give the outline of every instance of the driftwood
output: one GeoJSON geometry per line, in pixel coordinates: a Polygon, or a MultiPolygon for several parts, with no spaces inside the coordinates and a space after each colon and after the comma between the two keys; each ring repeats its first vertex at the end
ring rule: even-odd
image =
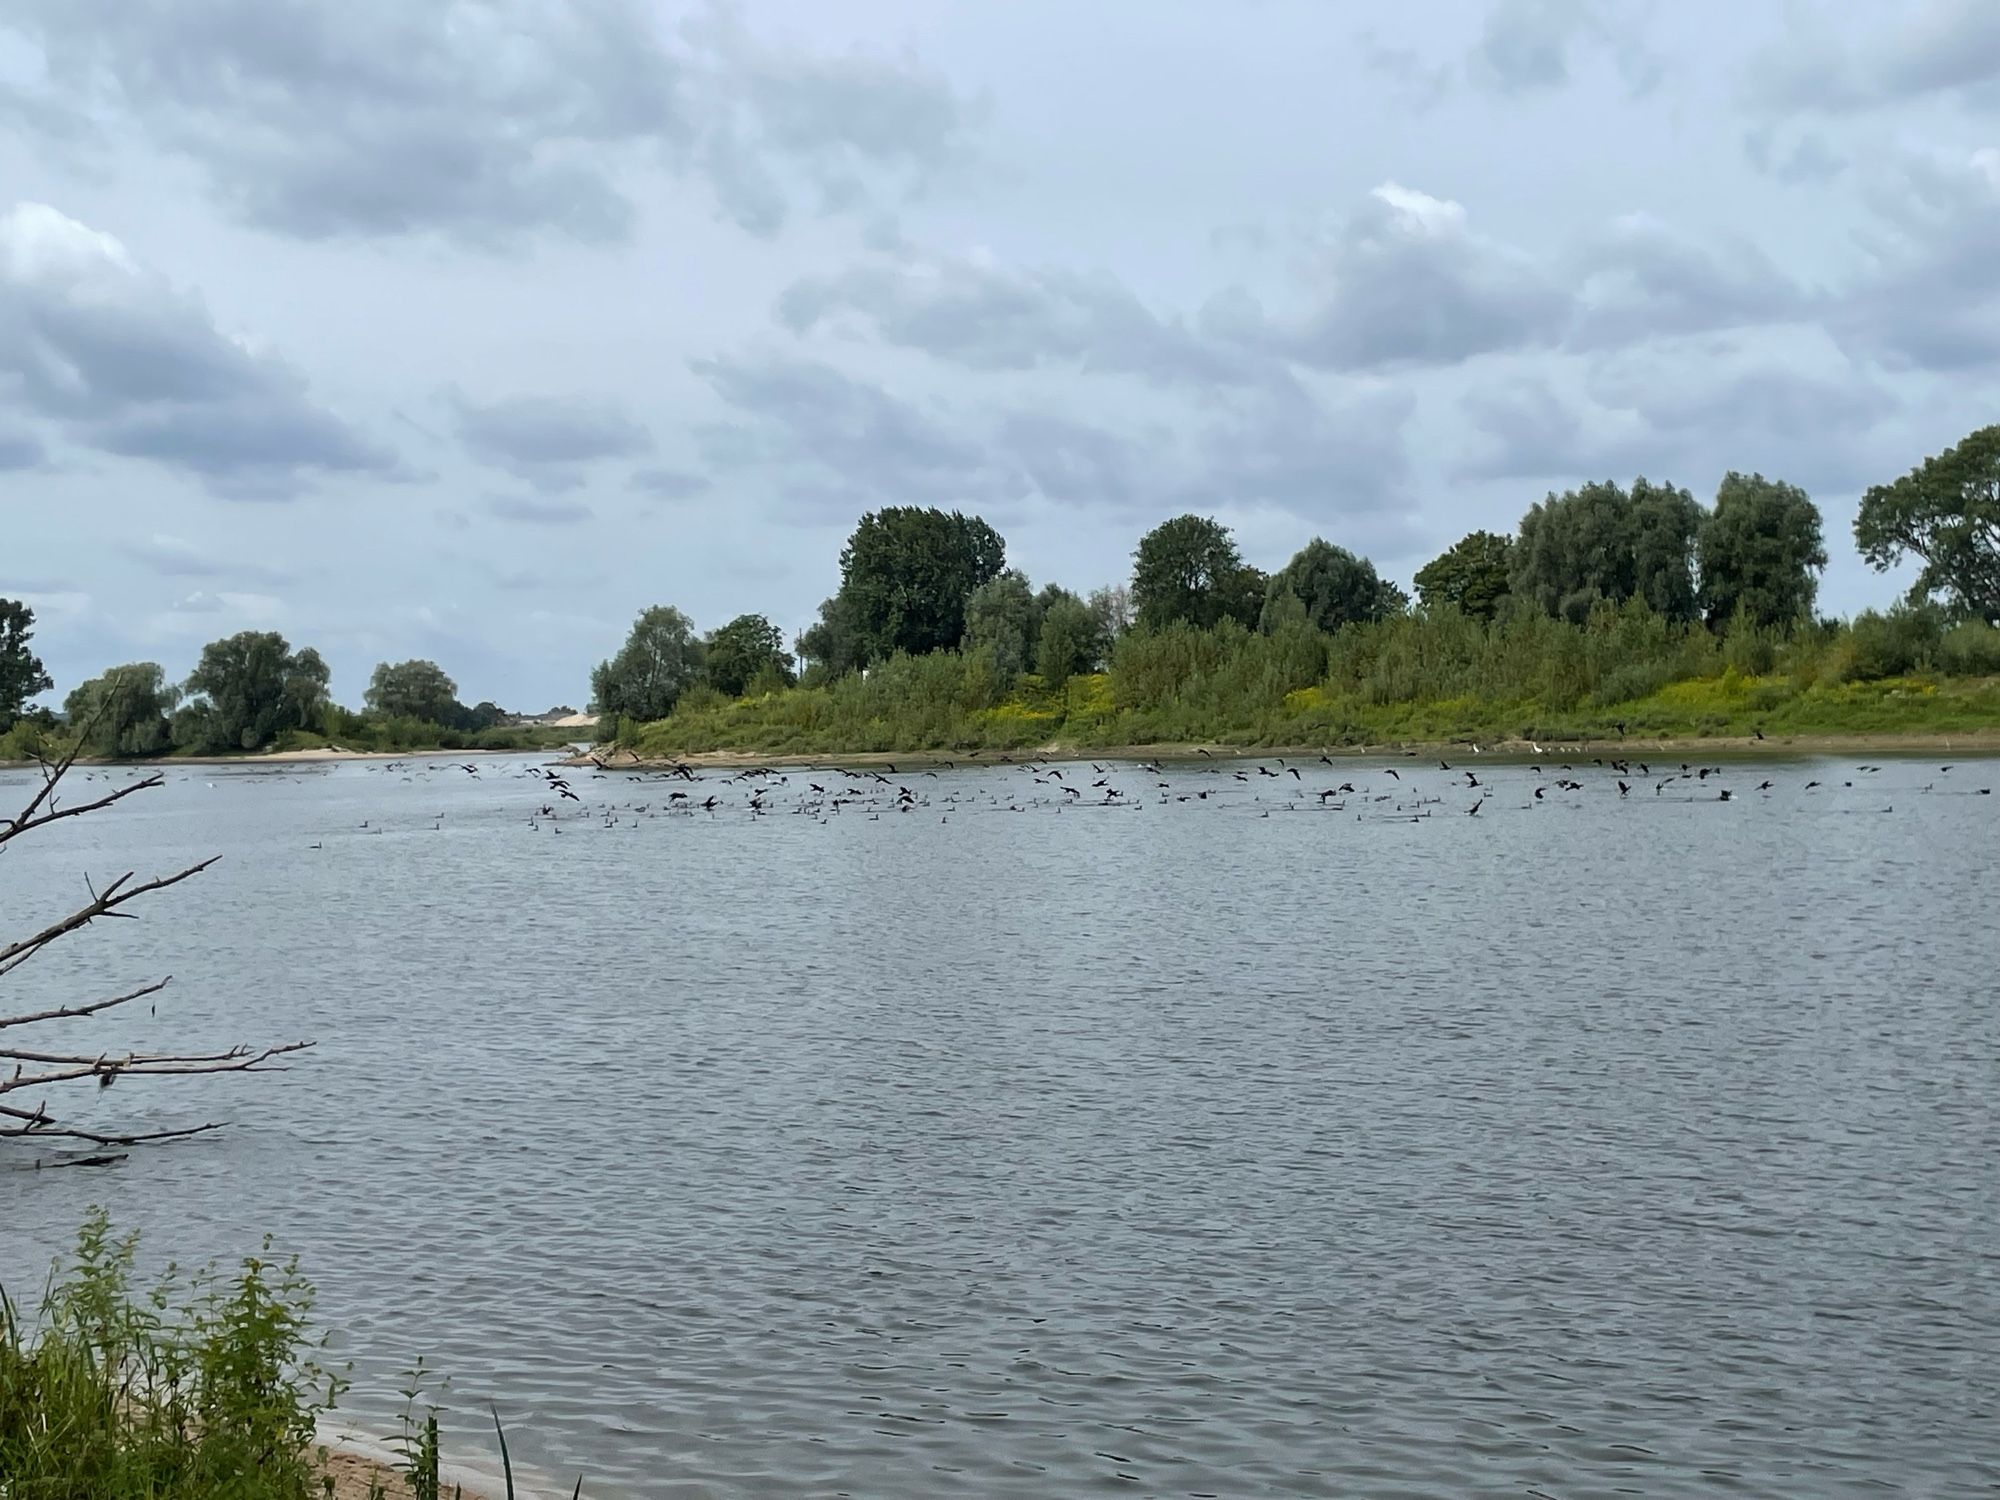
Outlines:
{"type": "MultiPolygon", "coordinates": [[[[108,1147],[123,1147],[196,1135],[222,1128],[221,1120],[189,1127],[113,1135],[72,1124],[52,1107],[51,1093],[92,1081],[102,1089],[123,1078],[282,1070],[275,1060],[313,1045],[303,1041],[263,1047],[236,1046],[220,1053],[118,1052],[78,1053],[32,1049],[18,1044],[22,1027],[98,1016],[160,993],[171,981],[171,975],[102,999],[44,1006],[10,1014],[0,1005],[0,1138],[73,1141],[108,1147]]],[[[90,901],[21,940],[0,945],[0,982],[51,946],[103,918],[133,918],[126,906],[198,875],[216,862],[211,858],[168,875],[138,881],[130,871],[100,887],[89,887],[90,901]]],[[[9,842],[62,820],[101,811],[132,795],[162,785],[161,775],[151,775],[90,801],[63,805],[59,787],[75,762],[83,740],[81,736],[58,760],[40,762],[42,781],[23,811],[12,819],[0,818],[0,853],[9,842]]]]}

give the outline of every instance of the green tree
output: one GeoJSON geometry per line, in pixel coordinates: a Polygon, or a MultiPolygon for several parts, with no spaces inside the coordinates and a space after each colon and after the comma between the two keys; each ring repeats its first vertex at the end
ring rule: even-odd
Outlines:
{"type": "Polygon", "coordinates": [[[859,670],[866,665],[866,653],[847,601],[840,594],[821,603],[818,621],[801,632],[794,643],[799,659],[803,663],[802,680],[814,684],[833,680],[859,670]]]}
{"type": "Polygon", "coordinates": [[[1819,511],[1801,488],[1757,475],[1729,471],[1719,485],[1714,508],[1701,526],[1697,547],[1702,608],[1710,625],[1722,625],[1741,613],[1758,627],[1786,626],[1810,616],[1817,588],[1815,573],[1827,566],[1819,511]]]}
{"type": "Polygon", "coordinates": [[[1000,574],[1005,565],[1005,541],[982,519],[930,508],[892,507],[864,515],[842,553],[841,617],[851,631],[865,665],[901,651],[914,655],[958,648],[964,636],[966,600],[975,590],[1000,574]]]}
{"type": "Polygon", "coordinates": [[[1695,572],[1697,539],[1707,515],[1688,490],[1670,485],[1654,485],[1642,477],[1635,480],[1630,496],[1629,521],[1633,563],[1634,594],[1647,602],[1655,612],[1672,621],[1689,622],[1700,617],[1695,572]]]}
{"type": "Polygon", "coordinates": [[[992,649],[994,667],[1004,685],[1031,666],[1043,611],[1026,578],[1018,569],[1007,569],[969,594],[965,604],[964,649],[969,652],[987,648],[992,649]]]}
{"type": "Polygon", "coordinates": [[[1109,646],[1098,610],[1070,593],[1053,599],[1042,613],[1036,649],[1035,668],[1050,690],[1060,690],[1071,676],[1097,670],[1109,646]]]}
{"type": "Polygon", "coordinates": [[[462,710],[460,726],[473,732],[481,732],[499,726],[508,716],[506,712],[490,700],[483,700],[470,708],[462,710]]]}
{"type": "Polygon", "coordinates": [[[282,634],[248,631],[206,645],[185,686],[192,703],[174,716],[174,742],[205,750],[259,749],[287,730],[312,728],[328,702],[329,669],[316,651],[308,647],[294,653],[282,634]]]}
{"type": "Polygon", "coordinates": [[[70,724],[81,731],[86,752],[107,758],[161,754],[171,745],[169,718],[179,699],[178,690],[167,682],[163,668],[156,663],[144,662],[117,667],[79,685],[65,698],[64,713],[70,724]]]}
{"type": "Polygon", "coordinates": [[[412,718],[442,726],[458,726],[467,713],[457,699],[457,685],[436,663],[419,658],[399,663],[380,663],[374,670],[363,699],[368,712],[394,718],[412,718]]]}
{"type": "Polygon", "coordinates": [[[1909,594],[1913,602],[1940,595],[1953,615],[2000,624],[2000,425],[1983,427],[1890,484],[1872,486],[1863,496],[1853,531],[1862,556],[1878,570],[1885,570],[1911,555],[1924,564],[1909,594]]]}
{"type": "Polygon", "coordinates": [[[1103,587],[1092,591],[1087,601],[1097,618],[1102,638],[1107,652],[1112,644],[1133,626],[1133,610],[1129,588],[1122,584],[1103,587]]]}
{"type": "Polygon", "coordinates": [[[1139,627],[1153,632],[1179,620],[1204,630],[1227,618],[1254,625],[1264,599],[1264,576],[1244,564],[1229,529],[1213,519],[1189,514],[1164,522],[1141,539],[1136,554],[1130,601],[1139,627]]]}
{"type": "Polygon", "coordinates": [[[641,613],[619,652],[592,672],[593,711],[609,720],[624,719],[645,722],[667,718],[683,692],[701,678],[704,652],[688,617],[672,606],[656,606],[641,613]]]}
{"type": "Polygon", "coordinates": [[[708,681],[719,691],[733,698],[744,696],[754,682],[767,681],[786,687],[794,681],[792,655],[784,650],[782,632],[762,614],[742,614],[709,634],[704,645],[708,681]]]}
{"type": "Polygon", "coordinates": [[[35,619],[33,610],[21,601],[0,598],[0,732],[5,732],[22,713],[28,700],[51,688],[53,684],[39,659],[29,647],[35,619]]]}
{"type": "Polygon", "coordinates": [[[1684,622],[1695,618],[1694,544],[1704,513],[1688,491],[1639,478],[1629,492],[1614,482],[1594,482],[1535,504],[1523,518],[1511,561],[1509,589],[1547,614],[1581,624],[1600,600],[1616,604],[1637,596],[1666,618],[1684,622]]]}
{"type": "Polygon", "coordinates": [[[1347,624],[1377,620],[1402,609],[1401,591],[1380,579],[1371,561],[1315,537],[1268,581],[1260,613],[1260,627],[1268,635],[1289,612],[1283,602],[1294,598],[1302,605],[1305,620],[1329,634],[1347,624]]]}
{"type": "Polygon", "coordinates": [[[1512,537],[1481,530],[1469,534],[1417,572],[1413,580],[1423,607],[1430,610],[1452,606],[1469,616],[1488,622],[1493,621],[1509,591],[1509,572],[1514,543],[1512,537]]]}

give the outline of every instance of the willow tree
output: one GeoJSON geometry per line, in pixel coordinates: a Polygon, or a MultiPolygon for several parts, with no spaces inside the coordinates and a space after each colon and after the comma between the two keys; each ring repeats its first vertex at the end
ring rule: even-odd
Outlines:
{"type": "MultiPolygon", "coordinates": [[[[133,984],[112,995],[88,999],[0,1000],[0,1140],[65,1141],[114,1148],[195,1135],[220,1128],[221,1122],[158,1130],[111,1131],[87,1128],[60,1104],[81,1089],[106,1089],[123,1080],[269,1070],[278,1058],[312,1045],[302,1041],[259,1048],[239,1045],[220,1052],[171,1052],[25,1045],[25,1039],[52,1035],[46,1028],[56,1027],[66,1040],[79,1029],[66,1023],[110,1024],[122,1008],[158,995],[170,982],[170,976],[133,984]]],[[[215,862],[213,858],[144,880],[131,870],[89,890],[90,900],[24,937],[0,944],[0,998],[23,983],[22,971],[35,959],[103,919],[134,917],[133,904],[199,875],[215,862]]],[[[60,760],[42,765],[42,780],[18,816],[0,820],[0,847],[64,820],[97,813],[163,782],[157,773],[87,801],[64,804],[60,788],[84,740],[80,738],[60,760]]]]}

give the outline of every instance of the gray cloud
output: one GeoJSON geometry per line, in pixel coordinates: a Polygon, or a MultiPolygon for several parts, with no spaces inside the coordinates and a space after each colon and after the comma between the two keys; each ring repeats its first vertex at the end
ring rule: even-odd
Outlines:
{"type": "Polygon", "coordinates": [[[1985,148],[1957,160],[1901,154],[1878,163],[1874,172],[1883,226],[1871,239],[1872,260],[1826,311],[1827,324],[1846,347],[1894,368],[1954,372],[1974,370],[2000,362],[2000,150],[1985,148]]]}
{"type": "Polygon", "coordinates": [[[567,489],[581,483],[590,464],[638,455],[651,450],[651,434],[610,404],[575,398],[517,396],[481,403],[459,398],[455,400],[458,435],[469,452],[482,462],[504,469],[544,489],[567,489]]]}
{"type": "Polygon", "coordinates": [[[1462,397],[1458,408],[1470,440],[1456,457],[1452,471],[1466,478],[1529,479],[1556,485],[1639,473],[1683,483],[1701,494],[1731,468],[1776,474],[1817,491],[1852,493],[1876,474],[1875,432],[1901,409],[1894,395],[1834,358],[1749,355],[1699,339],[1668,349],[1601,360],[1587,373],[1581,394],[1562,393],[1539,375],[1519,375],[1473,388],[1462,397]]]}
{"type": "Polygon", "coordinates": [[[1320,249],[1312,279],[1318,303],[1301,321],[1266,328],[1263,337],[1272,346],[1311,366],[1354,370],[1454,363],[1480,354],[1549,345],[1559,341],[1571,312],[1568,294],[1534,258],[1470,231],[1461,205],[1390,183],[1377,187],[1320,249]]]}
{"type": "Polygon", "coordinates": [[[666,501],[677,501],[691,499],[706,493],[714,487],[712,481],[700,474],[665,468],[647,468],[632,472],[627,486],[635,491],[666,501]]]}
{"type": "Polygon", "coordinates": [[[778,304],[779,319],[796,334],[822,327],[866,329],[889,343],[920,350],[977,370],[1019,370],[1051,365],[1134,375],[1162,382],[1231,383],[1263,377],[1266,363],[1219,342],[1202,338],[1178,321],[1153,314],[1117,277],[1053,268],[1004,268],[988,262],[947,259],[910,262],[898,267],[856,267],[834,275],[803,278],[786,289],[778,304]]]}
{"type": "Polygon", "coordinates": [[[1583,46],[1592,46],[1609,53],[1632,94],[1649,92],[1662,77],[1662,63],[1644,42],[1641,31],[1647,12],[1635,5],[1617,6],[1601,0],[1498,0],[1488,12],[1479,38],[1468,58],[1468,72],[1473,82],[1503,94],[1523,94],[1557,89],[1571,82],[1571,54],[1583,46]]]}
{"type": "Polygon", "coordinates": [[[916,192],[970,157],[972,136],[986,114],[983,103],[963,101],[947,79],[909,58],[895,60],[854,52],[836,55],[760,43],[739,23],[736,12],[717,8],[682,30],[712,61],[717,94],[705,114],[704,164],[721,205],[738,226],[767,237],[783,225],[788,203],[772,163],[798,175],[824,213],[864,212],[874,203],[868,182],[885,172],[916,192]]]}
{"type": "Polygon", "coordinates": [[[0,472],[29,470],[41,467],[49,461],[45,446],[35,432],[0,421],[0,472]]]}
{"type": "Polygon", "coordinates": [[[1762,250],[1739,236],[1716,236],[1702,243],[1648,216],[1629,216],[1590,238],[1574,259],[1579,303],[1570,342],[1584,348],[1622,345],[1651,338],[1750,325],[1766,325],[1798,319],[1811,311],[1808,297],[1762,250]]]}
{"type": "Polygon", "coordinates": [[[295,581],[296,575],[287,570],[264,563],[230,559],[179,537],[156,533],[145,537],[125,540],[118,544],[118,550],[158,574],[169,577],[209,578],[227,578],[279,587],[295,581]]]}
{"type": "Polygon", "coordinates": [[[594,513],[589,506],[574,500],[501,495],[488,497],[482,504],[486,513],[506,521],[548,526],[565,526],[587,521],[593,518],[594,513]]]}
{"type": "Polygon", "coordinates": [[[1317,521],[1381,516],[1407,506],[1408,458],[1402,432],[1416,402],[1408,390],[1386,390],[1332,402],[1296,382],[1284,382],[1236,405],[1202,430],[1195,444],[1198,466],[1182,489],[1185,503],[1193,504],[1201,494],[1230,501],[1271,503],[1317,521]]]}
{"type": "Polygon", "coordinates": [[[771,467],[798,476],[788,491],[796,497],[829,499],[859,492],[898,497],[900,502],[951,505],[1008,499],[1011,489],[978,442],[953,429],[951,419],[822,363],[774,354],[697,360],[692,366],[745,420],[710,425],[698,434],[706,457],[717,467],[771,467]]]}
{"type": "Polygon", "coordinates": [[[785,220],[790,192],[773,169],[799,181],[827,212],[863,206],[880,175],[916,185],[961,152],[973,118],[945,81],[904,62],[759,47],[722,11],[670,38],[640,0],[556,6],[531,0],[351,0],[332,8],[301,0],[25,0],[1,20],[41,51],[53,86],[47,97],[20,97],[16,116],[75,140],[73,99],[199,165],[213,194],[236,218],[265,229],[310,239],[433,233],[491,248],[544,229],[589,242],[627,238],[637,219],[628,177],[647,170],[693,171],[708,179],[725,214],[753,232],[770,234],[785,220]]]}
{"type": "Polygon", "coordinates": [[[309,399],[302,378],[285,364],[221,335],[201,304],[141,268],[120,243],[40,204],[19,204],[0,218],[0,375],[11,378],[23,407],[58,423],[70,438],[109,453],[147,459],[198,478],[218,493],[244,498],[289,497],[318,475],[345,472],[389,477],[397,471],[394,458],[309,399]]]}
{"type": "Polygon", "coordinates": [[[1830,24],[1788,28],[1783,41],[1751,59],[1743,78],[1750,104],[1777,115],[1807,110],[1838,115],[1888,107],[1929,96],[1955,96],[1976,107],[1991,107],[2000,93],[2000,11],[1984,0],[1932,0],[1913,14],[1909,7],[1851,12],[1878,22],[1871,34],[1850,43],[1830,24]]]}

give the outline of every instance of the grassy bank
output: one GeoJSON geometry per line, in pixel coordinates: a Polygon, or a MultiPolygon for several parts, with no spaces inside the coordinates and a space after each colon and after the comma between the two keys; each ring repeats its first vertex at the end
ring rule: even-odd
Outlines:
{"type": "Polygon", "coordinates": [[[339,1374],[319,1365],[308,1325],[313,1293],[293,1263],[253,1255],[230,1277],[208,1270],[183,1279],[170,1269],[162,1283],[143,1291],[134,1285],[135,1237],[117,1238],[101,1210],[87,1218],[70,1261],[32,1315],[0,1288],[0,1496],[10,1500],[315,1500],[403,1496],[435,1500],[453,1491],[442,1484],[435,1415],[406,1418],[399,1463],[385,1464],[328,1452],[317,1436],[344,1387],[339,1374]]]}
{"type": "Polygon", "coordinates": [[[1104,670],[1052,685],[1028,674],[1008,679],[981,653],[892,658],[864,675],[737,700],[694,692],[664,721],[622,727],[620,743],[649,758],[718,751],[807,756],[953,750],[1102,749],[1200,743],[1260,748],[1531,740],[1706,739],[1922,740],[2000,731],[2000,630],[1906,615],[1877,616],[1785,634],[1675,626],[1639,607],[1601,613],[1583,626],[1527,615],[1489,626],[1447,610],[1323,633],[1304,625],[1265,635],[1232,626],[1125,636],[1104,670]]]}

